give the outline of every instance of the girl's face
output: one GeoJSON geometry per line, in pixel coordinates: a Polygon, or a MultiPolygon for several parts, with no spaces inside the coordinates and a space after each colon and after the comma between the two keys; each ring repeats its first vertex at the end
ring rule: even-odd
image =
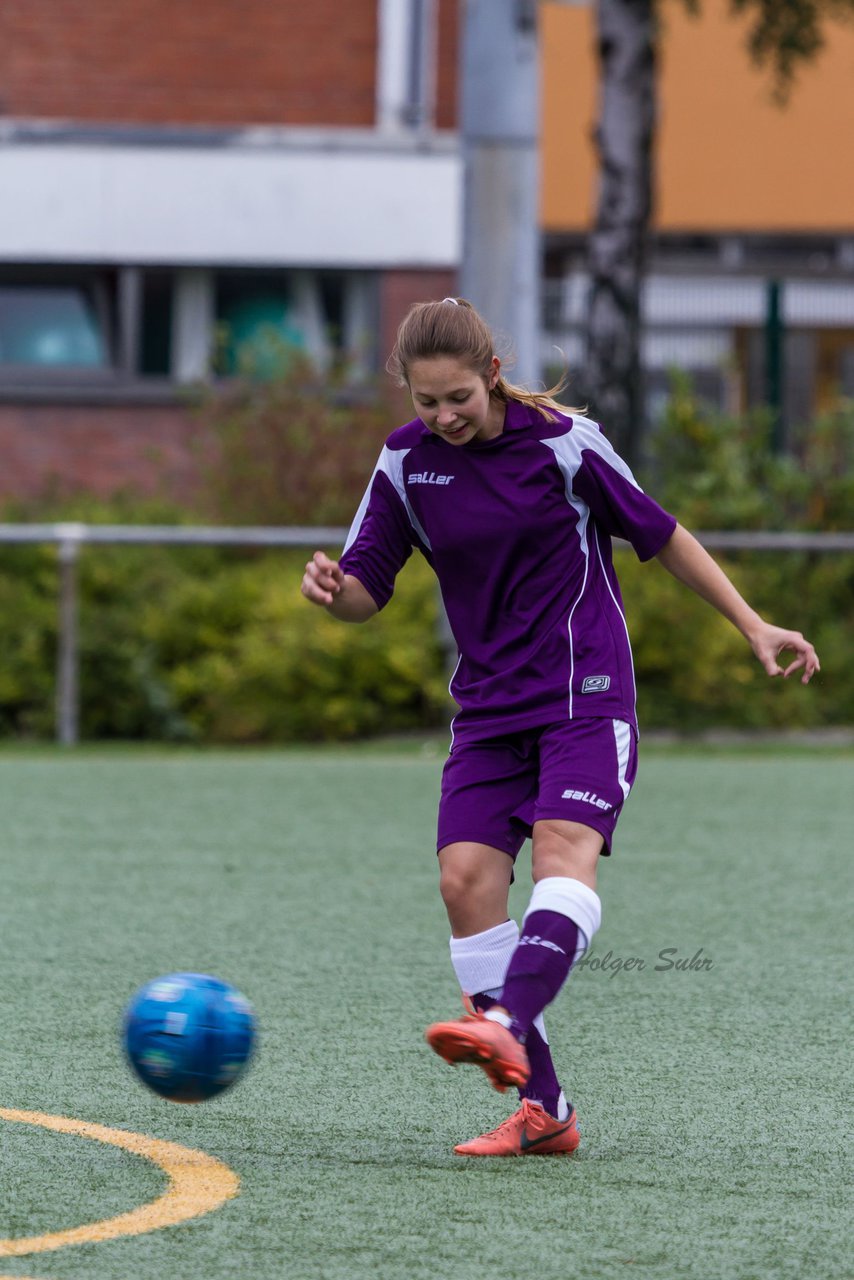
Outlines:
{"type": "Polygon", "coordinates": [[[502,433],[505,407],[504,402],[491,400],[489,393],[499,380],[500,359],[493,357],[490,373],[485,379],[457,357],[438,356],[413,362],[409,370],[409,388],[417,415],[428,429],[451,444],[462,445],[474,440],[487,440],[502,433]]]}

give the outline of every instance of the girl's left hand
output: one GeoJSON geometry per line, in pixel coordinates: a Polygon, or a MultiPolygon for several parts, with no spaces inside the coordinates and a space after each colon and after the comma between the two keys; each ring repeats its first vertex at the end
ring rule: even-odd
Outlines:
{"type": "Polygon", "coordinates": [[[821,669],[819,660],[813,645],[799,632],[787,630],[764,622],[761,627],[750,639],[752,648],[768,675],[788,677],[798,670],[803,670],[801,684],[807,684],[813,675],[821,669]],[[778,656],[785,650],[793,651],[796,656],[784,669],[778,662],[778,656]]]}

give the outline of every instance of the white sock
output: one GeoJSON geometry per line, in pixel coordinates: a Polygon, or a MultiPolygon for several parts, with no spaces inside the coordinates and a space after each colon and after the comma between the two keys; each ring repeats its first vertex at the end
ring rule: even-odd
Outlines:
{"type": "Polygon", "coordinates": [[[524,919],[534,912],[541,910],[548,910],[567,917],[576,925],[579,935],[578,944],[573,962],[577,961],[589,947],[601,923],[601,901],[595,891],[577,879],[566,877],[546,877],[535,884],[524,919]]]}
{"type": "Polygon", "coordinates": [[[484,993],[496,998],[500,993],[509,961],[518,943],[519,929],[515,921],[509,920],[484,932],[466,937],[450,939],[450,951],[453,968],[462,991],[469,995],[484,993]]]}

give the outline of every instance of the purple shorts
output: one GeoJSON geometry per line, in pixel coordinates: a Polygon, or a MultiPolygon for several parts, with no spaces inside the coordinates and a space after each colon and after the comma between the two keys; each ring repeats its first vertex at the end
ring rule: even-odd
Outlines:
{"type": "Polygon", "coordinates": [[[581,823],[598,831],[605,841],[604,855],[610,854],[614,828],[637,772],[636,734],[628,722],[603,718],[581,718],[484,740],[455,739],[444,768],[439,809],[437,849],[459,841],[484,843],[516,857],[525,839],[531,836],[534,822],[543,819],[560,819],[581,823]]]}

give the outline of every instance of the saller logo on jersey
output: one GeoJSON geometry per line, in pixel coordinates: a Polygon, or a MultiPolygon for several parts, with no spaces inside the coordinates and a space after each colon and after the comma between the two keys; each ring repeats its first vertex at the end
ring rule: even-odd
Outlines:
{"type": "Polygon", "coordinates": [[[413,472],[408,477],[408,484],[421,484],[448,485],[456,477],[453,475],[443,475],[432,472],[413,472]]]}
{"type": "Polygon", "coordinates": [[[610,678],[607,674],[606,675],[591,676],[584,678],[581,689],[581,693],[587,693],[604,691],[608,689],[610,685],[610,678]]]}

